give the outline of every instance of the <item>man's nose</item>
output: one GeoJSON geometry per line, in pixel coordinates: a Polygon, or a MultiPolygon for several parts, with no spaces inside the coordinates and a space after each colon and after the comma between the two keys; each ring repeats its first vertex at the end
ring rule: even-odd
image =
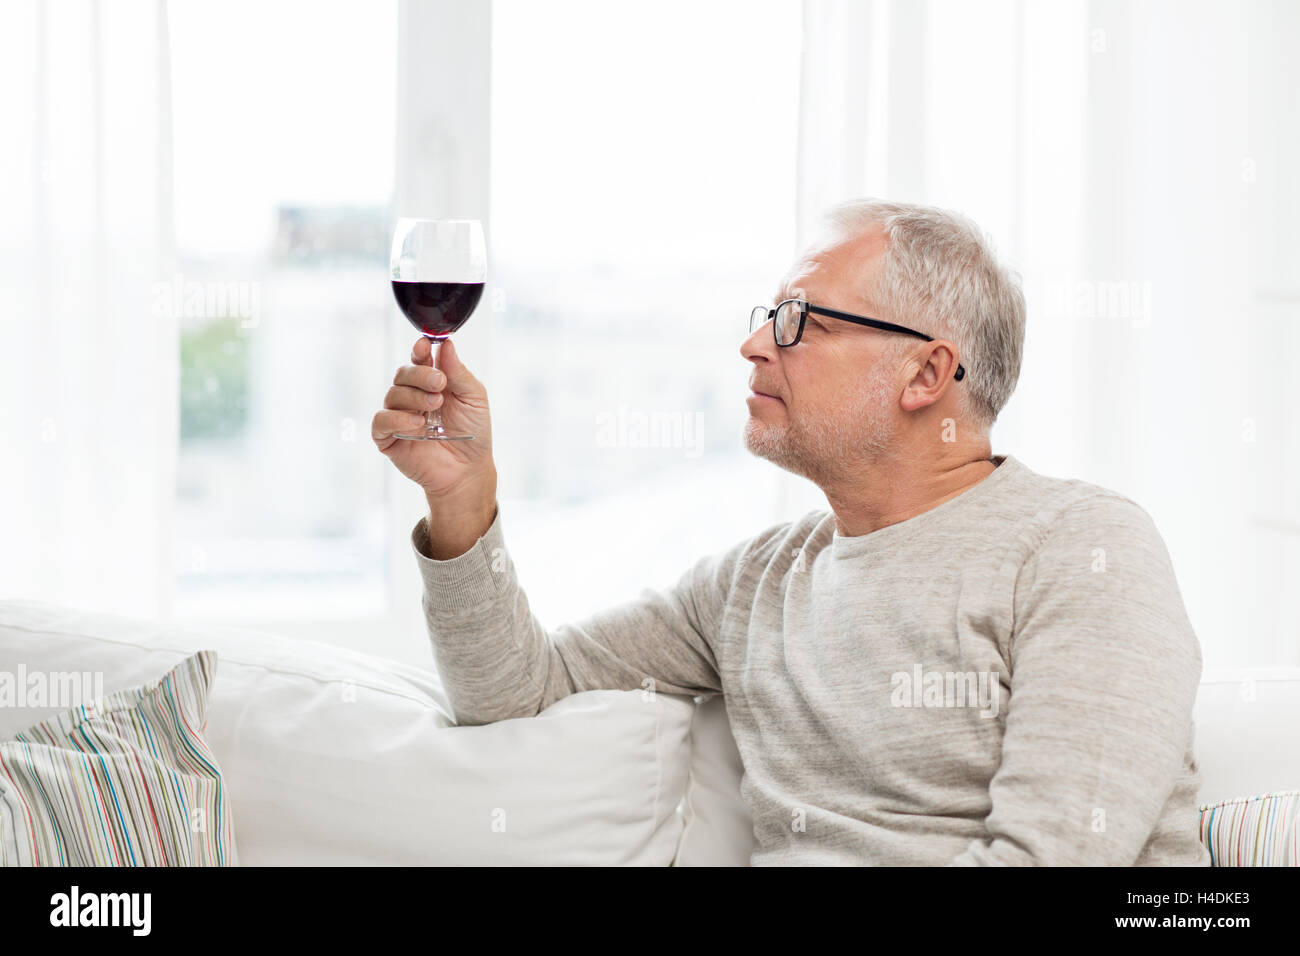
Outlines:
{"type": "Polygon", "coordinates": [[[745,359],[757,362],[762,359],[774,360],[775,345],[769,323],[763,323],[740,344],[740,352],[745,359]]]}

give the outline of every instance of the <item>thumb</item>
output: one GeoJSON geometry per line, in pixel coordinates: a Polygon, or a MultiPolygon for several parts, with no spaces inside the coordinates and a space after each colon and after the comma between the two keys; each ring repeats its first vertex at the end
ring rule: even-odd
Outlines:
{"type": "Polygon", "coordinates": [[[447,377],[447,388],[458,398],[465,399],[482,400],[486,399],[486,390],[482,384],[461,361],[452,339],[446,339],[440,347],[436,365],[447,377]]]}

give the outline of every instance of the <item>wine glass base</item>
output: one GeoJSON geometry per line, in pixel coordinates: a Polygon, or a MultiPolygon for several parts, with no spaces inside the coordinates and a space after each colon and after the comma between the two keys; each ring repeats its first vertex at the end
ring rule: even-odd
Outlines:
{"type": "Polygon", "coordinates": [[[392,437],[399,439],[412,440],[451,441],[475,440],[475,436],[469,435],[470,436],[451,435],[432,433],[420,433],[422,434],[408,435],[396,434],[392,437]]]}

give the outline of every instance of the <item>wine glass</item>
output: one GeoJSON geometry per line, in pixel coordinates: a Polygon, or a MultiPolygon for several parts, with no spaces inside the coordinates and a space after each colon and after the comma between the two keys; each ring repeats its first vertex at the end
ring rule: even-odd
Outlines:
{"type": "MultiPolygon", "coordinates": [[[[393,291],[400,309],[414,327],[431,340],[431,364],[437,369],[440,344],[467,321],[480,301],[486,277],[486,254],[481,221],[468,219],[429,219],[399,218],[391,249],[391,274],[393,291]]],[[[393,437],[411,440],[474,440],[474,435],[450,435],[444,429],[440,408],[426,412],[426,428],[420,434],[398,434],[393,437]]]]}

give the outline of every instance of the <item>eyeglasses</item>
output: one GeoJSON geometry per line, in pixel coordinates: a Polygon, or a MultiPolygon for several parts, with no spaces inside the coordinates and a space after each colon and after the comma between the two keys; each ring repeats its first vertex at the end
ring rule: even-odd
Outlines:
{"type": "MultiPolygon", "coordinates": [[[[751,312],[749,329],[751,334],[767,321],[774,319],[773,326],[774,339],[779,347],[789,347],[798,343],[802,336],[807,317],[810,312],[885,331],[899,332],[933,342],[935,337],[895,324],[814,305],[800,299],[787,299],[771,309],[758,305],[751,312]]],[[[964,366],[958,364],[953,380],[961,381],[965,374],[964,366]]]]}

